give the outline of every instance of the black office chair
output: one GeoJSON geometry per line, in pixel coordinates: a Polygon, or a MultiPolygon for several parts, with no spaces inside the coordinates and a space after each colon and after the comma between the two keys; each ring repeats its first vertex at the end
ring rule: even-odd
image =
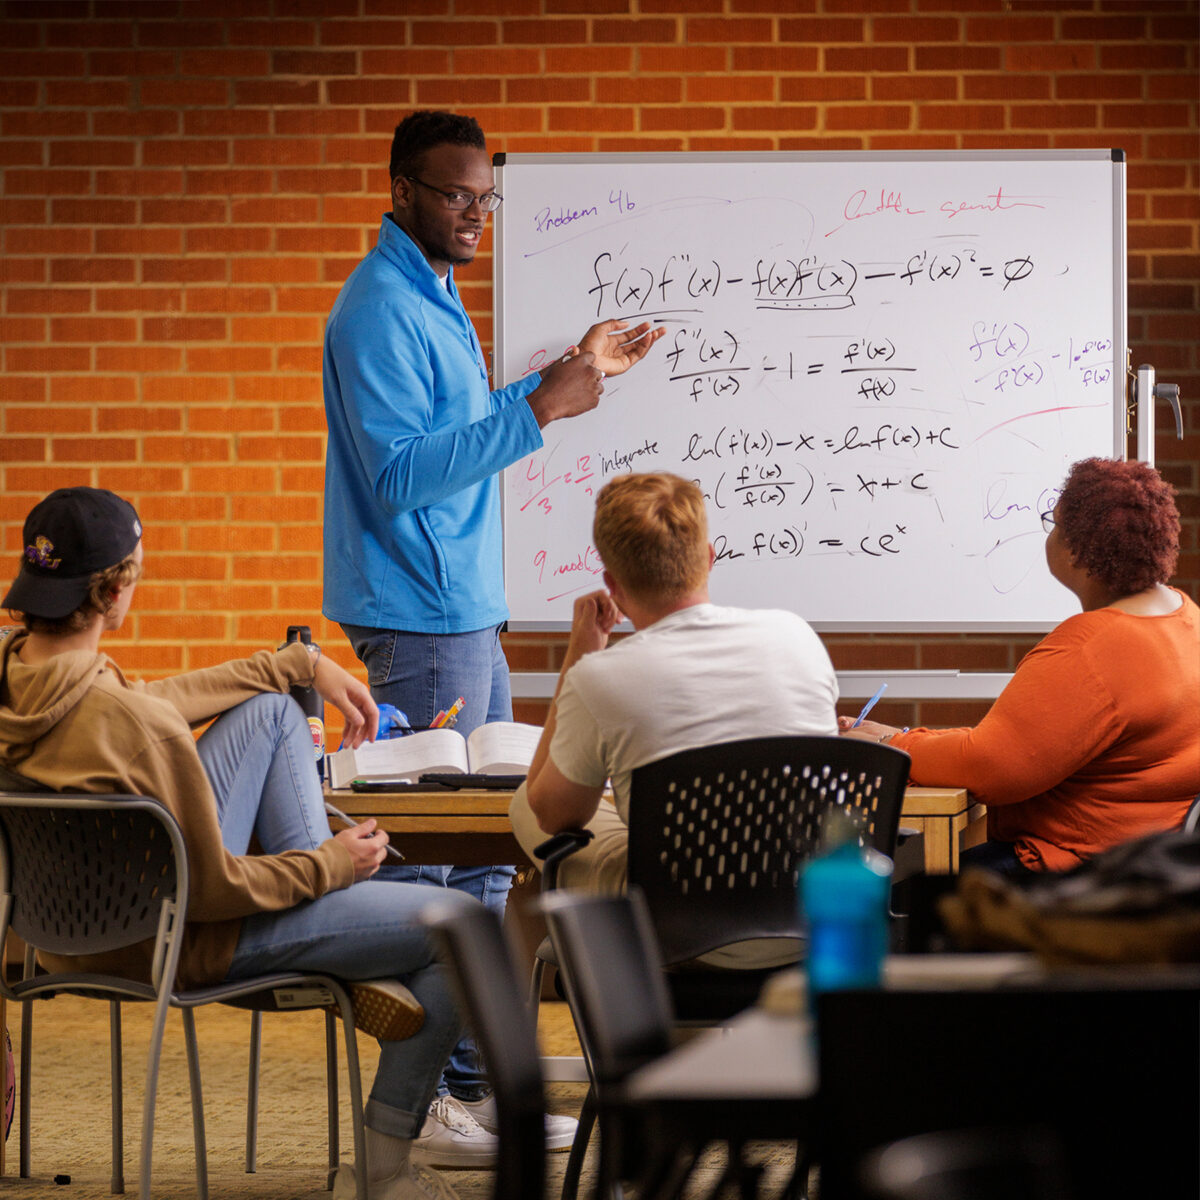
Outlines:
{"type": "MultiPolygon", "coordinates": [[[[24,978],[10,985],[0,972],[0,994],[21,1005],[20,1176],[30,1175],[32,1001],[66,993],[109,1001],[112,1072],[112,1192],[124,1192],[120,1004],[131,1000],[155,1004],[147,1064],[138,1194],[149,1200],[158,1069],[167,1013],[171,1007],[182,1009],[191,1091],[198,1195],[204,1200],[208,1190],[203,1108],[194,1008],[216,1002],[268,1009],[326,1008],[330,1182],[338,1164],[336,1041],[332,1005],[343,1017],[357,1162],[366,1162],[360,1076],[351,1000],[340,982],[322,974],[281,973],[192,990],[178,989],[176,975],[186,921],[189,870],[181,828],[158,801],[128,795],[0,794],[0,946],[10,928],[27,943],[24,978]],[[154,940],[152,983],[113,974],[46,972],[36,967],[36,952],[76,956],[121,949],[154,940]]],[[[258,1060],[251,1058],[251,1115],[247,1135],[247,1170],[252,1172],[258,1060]]],[[[366,1200],[366,1170],[356,1173],[359,1200],[366,1200]]]]}
{"type": "MultiPolygon", "coordinates": [[[[699,970],[691,960],[720,947],[755,938],[800,939],[796,898],[797,881],[804,862],[818,850],[825,815],[835,807],[847,812],[858,827],[860,842],[893,857],[908,776],[909,756],[888,746],[841,737],[798,736],[752,739],[687,750],[635,769],[631,778],[628,883],[643,890],[662,958],[669,968],[687,962],[688,970],[668,972],[668,980],[677,1020],[705,1022],[725,1019],[751,1003],[775,967],[743,970],[699,970]]],[[[589,838],[585,831],[569,831],[552,838],[534,853],[551,859],[543,879],[543,890],[555,887],[560,861],[589,838]]],[[[553,957],[545,943],[538,949],[533,986],[535,1001],[540,989],[540,967],[553,957]]]]}
{"type": "Polygon", "coordinates": [[[525,1001],[511,951],[497,914],[480,906],[465,909],[435,901],[422,914],[422,922],[428,926],[451,972],[459,1001],[482,1050],[496,1100],[499,1129],[499,1145],[493,1192],[494,1200],[542,1200],[545,1193],[545,1098],[534,1022],[525,1001]]]}
{"type": "Polygon", "coordinates": [[[863,1189],[874,1200],[1070,1200],[1072,1193],[1068,1184],[1060,1142],[1050,1129],[1020,1126],[961,1129],[917,1135],[894,1142],[870,1154],[859,1171],[863,1189]]]}
{"type": "MultiPolygon", "coordinates": [[[[650,921],[642,895],[635,888],[627,896],[609,897],[559,890],[544,895],[538,905],[545,918],[588,1068],[590,1085],[565,1173],[563,1197],[574,1196],[591,1132],[597,1120],[600,1127],[600,1152],[596,1196],[609,1200],[621,1196],[619,1180],[632,1178],[649,1164],[639,1161],[646,1147],[623,1104],[621,1085],[632,1071],[668,1051],[673,1014],[650,921]]],[[[668,1162],[656,1160],[649,1173],[667,1169],[668,1162]]]]}

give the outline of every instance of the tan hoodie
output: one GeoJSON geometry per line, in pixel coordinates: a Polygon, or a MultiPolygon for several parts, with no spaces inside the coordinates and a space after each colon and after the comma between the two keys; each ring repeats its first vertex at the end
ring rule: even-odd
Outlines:
{"type": "MultiPolygon", "coordinates": [[[[263,692],[285,692],[294,683],[310,683],[314,664],[301,644],[150,683],[130,683],[105,653],[67,651],[36,667],[27,666],[16,656],[26,637],[22,629],[0,633],[0,762],[13,772],[58,791],[90,793],[121,792],[158,799],[179,821],[187,847],[190,878],[186,932],[179,970],[179,985],[192,987],[221,981],[229,968],[243,917],[259,912],[280,911],[353,883],[353,864],[348,850],[332,838],[313,851],[296,850],[274,855],[234,856],[222,844],[214,794],[198,755],[191,730],[246,699],[263,692]]],[[[121,971],[149,980],[152,944],[148,942],[125,951],[71,958],[45,956],[49,969],[121,971]]]]}

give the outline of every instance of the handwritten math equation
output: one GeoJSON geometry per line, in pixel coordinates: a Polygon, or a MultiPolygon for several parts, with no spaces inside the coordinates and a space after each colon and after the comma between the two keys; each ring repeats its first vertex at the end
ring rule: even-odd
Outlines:
{"type": "Polygon", "coordinates": [[[587,290],[595,305],[595,315],[635,318],[659,312],[694,311],[698,302],[714,301],[724,292],[734,291],[758,309],[789,310],[826,310],[852,308],[862,287],[914,288],[918,286],[947,286],[962,278],[994,279],[1000,291],[1037,277],[1032,256],[1018,252],[997,261],[968,245],[958,250],[920,247],[893,264],[857,264],[846,259],[828,261],[811,253],[793,258],[760,258],[749,264],[727,264],[716,258],[701,259],[687,252],[669,254],[652,263],[623,264],[610,250],[598,253],[591,265],[593,280],[587,290]]]}

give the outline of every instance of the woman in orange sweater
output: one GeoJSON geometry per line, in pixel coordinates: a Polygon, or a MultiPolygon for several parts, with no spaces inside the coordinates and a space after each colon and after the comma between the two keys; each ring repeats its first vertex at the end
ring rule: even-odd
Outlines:
{"type": "Polygon", "coordinates": [[[1200,792],[1200,611],[1190,598],[1165,584],[1176,568],[1180,520],[1170,486],[1148,464],[1092,458],[1073,465],[1054,509],[1041,518],[1048,531],[1046,558],[1051,574],[1078,597],[1083,611],[1061,623],[1021,661],[1010,682],[975,728],[902,730],[868,720],[851,732],[849,718],[838,718],[843,733],[891,744],[912,756],[911,779],[920,785],[962,785],[988,807],[988,842],[963,854],[962,860],[1010,873],[1066,869],[1115,844],[1155,831],[1180,826],[1191,800],[1200,792]]]}

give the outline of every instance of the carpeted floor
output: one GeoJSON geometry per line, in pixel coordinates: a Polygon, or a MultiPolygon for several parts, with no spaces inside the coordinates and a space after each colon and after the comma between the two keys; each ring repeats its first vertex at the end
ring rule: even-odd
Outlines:
{"type": "MultiPolygon", "coordinates": [[[[285,1014],[264,1018],[258,1168],[253,1176],[243,1172],[248,1014],[214,1005],[197,1013],[208,1143],[210,1195],[221,1200],[328,1200],[324,1190],[326,1142],[323,1020],[317,1013],[285,1014]]],[[[18,1147],[16,1121],[8,1143],[6,1175],[0,1181],[0,1193],[72,1200],[101,1200],[109,1195],[110,1145],[107,1005],[65,996],[35,1007],[31,1180],[16,1179],[18,1147]],[[55,1184],[55,1176],[70,1176],[70,1183],[55,1184]]],[[[171,1013],[164,1045],[154,1145],[154,1197],[179,1198],[196,1196],[187,1075],[179,1013],[171,1013]]],[[[124,1008],[126,1191],[136,1196],[142,1089],[151,1007],[136,1005],[124,1008]]],[[[561,1003],[543,1003],[540,1034],[544,1054],[570,1054],[578,1051],[569,1017],[561,1003]]],[[[493,1178],[488,1172],[453,1171],[446,1174],[464,1200],[489,1200],[493,1178]]],[[[585,1088],[574,1083],[547,1085],[550,1110],[576,1116],[585,1088]]],[[[763,1195],[787,1178],[788,1154],[781,1148],[762,1147],[759,1154],[766,1167],[763,1195]]],[[[702,1195],[704,1182],[711,1186],[724,1161],[719,1150],[707,1156],[688,1195],[702,1195]]],[[[374,1073],[378,1050],[372,1040],[359,1036],[365,1091],[374,1073]]],[[[550,1155],[549,1196],[559,1193],[566,1154],[550,1155]]],[[[352,1158],[352,1137],[344,1098],[340,1139],[343,1157],[352,1158]]],[[[18,1051],[20,1017],[9,1010],[10,1031],[18,1051]]],[[[590,1170],[580,1195],[589,1195],[590,1170]]]]}

